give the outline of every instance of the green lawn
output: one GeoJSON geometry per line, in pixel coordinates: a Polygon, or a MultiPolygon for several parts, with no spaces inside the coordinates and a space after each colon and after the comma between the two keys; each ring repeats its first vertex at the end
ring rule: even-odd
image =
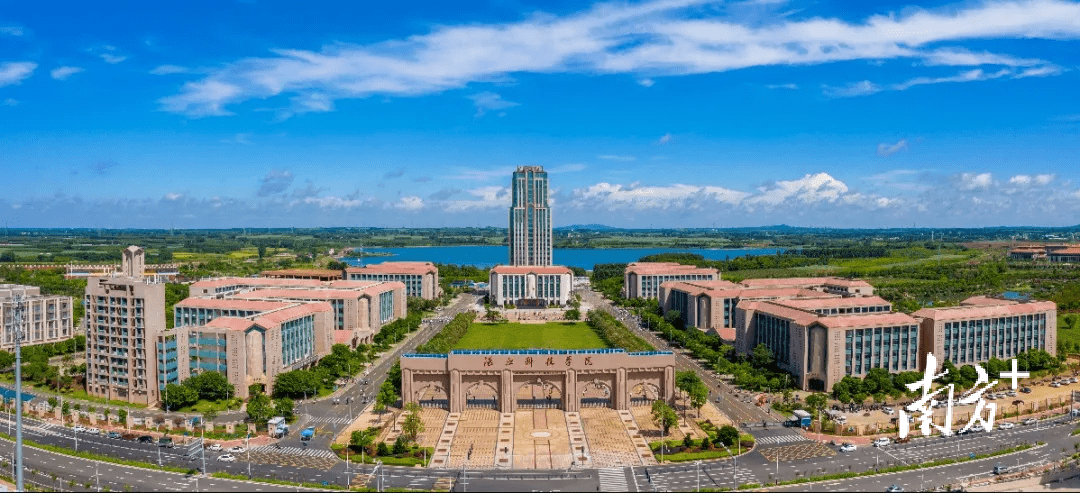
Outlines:
{"type": "Polygon", "coordinates": [[[609,347],[593,330],[584,323],[577,322],[569,323],[558,322],[541,324],[503,323],[499,324],[481,323],[472,324],[464,336],[452,349],[593,349],[609,347]]]}

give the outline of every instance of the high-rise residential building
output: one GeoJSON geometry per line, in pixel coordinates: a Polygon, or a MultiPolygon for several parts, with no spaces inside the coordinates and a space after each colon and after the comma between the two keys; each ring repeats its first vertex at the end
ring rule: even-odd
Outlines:
{"type": "Polygon", "coordinates": [[[0,349],[9,351],[13,350],[15,344],[13,323],[14,325],[15,296],[20,295],[23,311],[23,328],[25,332],[22,339],[23,346],[64,341],[74,336],[73,323],[73,300],[70,296],[50,295],[41,295],[39,287],[10,284],[0,284],[0,318],[3,322],[4,333],[0,343],[0,349]]]}
{"type": "Polygon", "coordinates": [[[520,166],[513,174],[511,193],[512,202],[509,213],[509,266],[548,266],[552,264],[552,234],[551,211],[548,204],[548,176],[541,166],[520,166]]]}
{"type": "MultiPolygon", "coordinates": [[[[165,328],[165,285],[143,276],[145,252],[140,247],[132,246],[124,250],[122,268],[120,272],[110,276],[92,276],[88,281],[84,299],[86,327],[86,390],[92,396],[149,405],[159,403],[161,391],[154,381],[158,371],[154,345],[165,328]]],[[[175,374],[175,361],[171,368],[162,368],[175,374]]]]}

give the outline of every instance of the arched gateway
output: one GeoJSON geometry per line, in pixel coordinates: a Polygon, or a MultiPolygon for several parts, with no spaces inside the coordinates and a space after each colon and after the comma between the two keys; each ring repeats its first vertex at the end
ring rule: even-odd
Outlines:
{"type": "Polygon", "coordinates": [[[402,379],[402,395],[410,402],[418,401],[429,395],[434,383],[444,384],[449,403],[449,412],[460,412],[469,407],[490,407],[505,413],[522,408],[559,408],[569,412],[577,412],[583,407],[609,407],[625,411],[632,405],[642,405],[639,401],[661,399],[673,404],[674,397],[675,356],[667,351],[628,353],[621,349],[597,349],[593,350],[456,350],[446,354],[406,354],[401,357],[402,379]]]}

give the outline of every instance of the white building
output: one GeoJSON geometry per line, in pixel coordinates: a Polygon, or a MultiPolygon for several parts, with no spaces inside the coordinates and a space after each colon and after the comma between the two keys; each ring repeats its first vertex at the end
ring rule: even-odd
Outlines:
{"type": "Polygon", "coordinates": [[[557,266],[496,266],[489,272],[489,297],[491,304],[501,306],[511,304],[518,308],[528,308],[554,306],[564,306],[568,301],[573,285],[573,273],[569,268],[557,266]]]}

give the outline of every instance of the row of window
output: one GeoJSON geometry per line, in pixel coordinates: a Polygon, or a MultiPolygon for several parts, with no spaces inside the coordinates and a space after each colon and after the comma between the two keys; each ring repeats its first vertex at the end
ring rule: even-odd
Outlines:
{"type": "Polygon", "coordinates": [[[873,368],[882,368],[892,371],[909,371],[917,369],[918,353],[918,333],[919,329],[917,325],[882,327],[845,330],[845,370],[848,375],[861,375],[873,368]]]}

